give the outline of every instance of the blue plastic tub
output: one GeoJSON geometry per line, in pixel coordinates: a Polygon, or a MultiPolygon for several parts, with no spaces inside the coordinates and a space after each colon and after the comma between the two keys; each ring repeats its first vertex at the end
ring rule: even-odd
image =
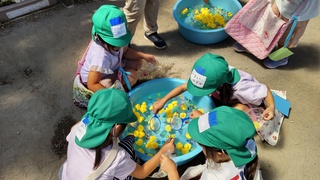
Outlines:
{"type": "MultiPolygon", "coordinates": [[[[161,98],[173,89],[178,86],[182,84],[187,81],[183,80],[174,78],[159,78],[161,79],[156,79],[148,81],[138,86],[131,91],[130,91],[129,95],[134,106],[142,101],[149,101],[146,99],[156,94],[160,94],[161,91],[161,98]]],[[[201,97],[196,97],[185,91],[180,97],[186,98],[192,101],[198,107],[202,109],[207,112],[214,108],[215,106],[213,102],[209,96],[201,97]]],[[[178,166],[185,164],[191,160],[202,151],[201,146],[194,142],[190,142],[193,143],[193,150],[186,154],[180,154],[172,159],[176,162],[178,166]]],[[[175,143],[178,141],[184,143],[192,141],[188,139],[184,136],[187,131],[187,123],[183,128],[175,133],[175,143]]],[[[134,147],[139,157],[144,161],[148,161],[151,157],[145,154],[138,151],[137,146],[134,147]]],[[[124,136],[128,135],[128,131],[132,132],[133,128],[136,129],[129,125],[123,135],[124,136]],[[127,129],[132,128],[129,130],[127,129]]],[[[156,137],[161,141],[164,142],[167,138],[156,137]]],[[[152,104],[154,100],[148,102],[148,107],[152,104]]],[[[151,115],[150,109],[148,113],[151,115]]],[[[161,128],[165,128],[162,125],[161,128]]],[[[151,135],[157,135],[157,133],[151,135]]]]}
{"type": "MultiPolygon", "coordinates": [[[[197,5],[201,5],[204,4],[204,0],[178,0],[174,6],[173,11],[173,15],[178,24],[180,34],[186,39],[194,43],[201,44],[212,44],[220,42],[226,39],[229,35],[225,32],[224,28],[215,29],[209,30],[204,30],[196,28],[193,27],[188,24],[185,23],[181,17],[181,11],[185,9],[186,8],[193,8],[197,5]]],[[[238,0],[209,0],[213,6],[221,7],[222,8],[229,12],[231,12],[234,16],[242,7],[238,0]]]]}

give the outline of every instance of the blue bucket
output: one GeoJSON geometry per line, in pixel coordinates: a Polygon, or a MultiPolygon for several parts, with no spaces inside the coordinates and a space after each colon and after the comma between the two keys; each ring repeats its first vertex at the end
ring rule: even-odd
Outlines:
{"type": "MultiPolygon", "coordinates": [[[[205,4],[204,0],[178,0],[175,4],[173,10],[173,15],[178,24],[180,34],[186,39],[191,42],[198,44],[214,44],[222,41],[226,39],[229,35],[225,32],[224,28],[215,29],[209,30],[204,30],[196,28],[193,27],[183,21],[181,17],[181,11],[185,9],[186,8],[193,8],[197,5],[201,5],[205,4]]],[[[242,7],[238,0],[209,0],[213,6],[220,7],[229,12],[231,12],[234,16],[242,7]]]]}
{"type": "MultiPolygon", "coordinates": [[[[134,106],[135,105],[142,100],[149,96],[147,95],[154,94],[160,92],[164,93],[163,96],[172,90],[176,87],[186,82],[185,80],[174,78],[160,78],[158,79],[154,79],[141,84],[133,89],[133,90],[129,92],[129,95],[134,106]]],[[[215,107],[214,103],[209,96],[200,97],[192,96],[189,92],[185,92],[181,95],[189,99],[193,102],[199,107],[200,107],[206,112],[208,112],[215,107]]],[[[202,150],[201,146],[196,143],[194,145],[194,149],[188,153],[174,157],[173,159],[178,166],[182,165],[188,162],[198,155],[202,150]]],[[[141,153],[135,149],[139,157],[144,161],[148,161],[151,157],[145,154],[141,153]]],[[[183,142],[187,142],[185,135],[182,138],[182,132],[180,137],[177,137],[180,133],[176,133],[176,138],[183,142]]],[[[125,135],[125,133],[122,134],[125,135]]]]}

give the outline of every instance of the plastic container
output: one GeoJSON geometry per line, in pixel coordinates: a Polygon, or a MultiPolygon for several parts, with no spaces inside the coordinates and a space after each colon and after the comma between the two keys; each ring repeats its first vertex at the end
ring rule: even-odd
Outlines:
{"type": "Polygon", "coordinates": [[[258,108],[251,108],[246,112],[253,122],[261,122],[263,119],[264,121],[264,119],[262,115],[262,114],[264,111],[265,110],[261,107],[256,107],[258,108]]]}
{"type": "MultiPolygon", "coordinates": [[[[161,79],[156,79],[148,81],[139,85],[129,92],[129,95],[133,104],[134,105],[141,101],[141,99],[145,99],[147,97],[151,94],[157,94],[158,92],[165,93],[164,95],[169,92],[176,87],[186,82],[187,81],[179,79],[173,78],[159,78],[161,79]]],[[[178,132],[176,132],[176,136],[175,141],[176,143],[176,140],[183,143],[189,142],[193,144],[194,149],[188,153],[174,157],[173,159],[178,166],[185,164],[191,160],[202,151],[201,146],[196,143],[192,142],[185,137],[187,126],[183,128],[178,132]]],[[[213,102],[209,96],[200,97],[196,97],[187,92],[183,92],[182,96],[187,98],[194,102],[197,106],[202,108],[206,113],[215,107],[213,102]]],[[[136,149],[135,149],[139,157],[144,161],[148,161],[151,157],[145,154],[141,153],[136,149]]],[[[133,126],[129,126],[126,128],[134,128],[133,126]]],[[[159,137],[156,139],[166,140],[159,137]]],[[[161,128],[165,128],[163,124],[161,128]]],[[[123,135],[126,136],[125,131],[123,135]]],[[[163,130],[163,129],[159,131],[161,132],[163,130]]],[[[153,135],[152,133],[148,135],[153,135]]]]}
{"type": "MultiPolygon", "coordinates": [[[[229,35],[225,32],[224,28],[215,29],[209,30],[203,30],[196,28],[192,27],[188,24],[185,23],[181,17],[181,11],[187,8],[195,7],[197,5],[201,5],[205,3],[204,0],[178,0],[175,4],[173,10],[173,15],[178,24],[180,34],[186,39],[194,43],[201,44],[212,44],[220,42],[226,39],[229,35]]],[[[212,5],[220,7],[233,14],[234,16],[242,7],[238,0],[209,0],[212,5]]]]}

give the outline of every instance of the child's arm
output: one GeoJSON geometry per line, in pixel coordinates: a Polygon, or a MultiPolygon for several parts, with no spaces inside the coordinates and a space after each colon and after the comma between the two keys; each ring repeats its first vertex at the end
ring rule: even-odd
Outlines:
{"type": "Polygon", "coordinates": [[[126,59],[133,60],[137,60],[144,59],[144,60],[153,64],[156,64],[156,60],[154,56],[150,54],[148,54],[138,51],[136,51],[130,48],[126,47],[124,47],[124,52],[123,57],[126,59]]]}
{"type": "Polygon", "coordinates": [[[87,85],[88,89],[94,92],[95,92],[101,89],[105,88],[101,83],[100,85],[100,81],[102,77],[102,73],[101,73],[97,71],[90,71],[88,75],[87,85]]]}
{"type": "Polygon", "coordinates": [[[266,88],[268,88],[267,93],[267,95],[265,99],[264,98],[265,102],[266,108],[264,112],[262,114],[265,120],[269,120],[273,119],[274,115],[275,107],[274,103],[274,99],[271,91],[269,87],[266,88]]]}
{"type": "Polygon", "coordinates": [[[168,174],[168,179],[171,180],[178,180],[180,179],[179,174],[177,170],[177,169],[176,165],[174,161],[164,154],[162,154],[160,159],[161,163],[161,169],[168,174]]]}
{"type": "Polygon", "coordinates": [[[190,118],[193,119],[197,118],[203,115],[203,113],[201,111],[197,110],[193,110],[190,114],[190,118]]]}
{"type": "Polygon", "coordinates": [[[146,177],[159,165],[160,161],[161,154],[164,154],[169,151],[172,152],[174,152],[174,139],[169,139],[158,152],[158,153],[154,155],[151,159],[146,162],[141,166],[142,165],[137,164],[135,170],[131,173],[131,177],[132,176],[139,179],[143,179],[146,177]]]}
{"type": "Polygon", "coordinates": [[[156,114],[157,114],[159,110],[163,108],[165,103],[172,98],[177,96],[186,91],[187,89],[187,83],[185,83],[177,87],[171,91],[165,96],[161,99],[153,104],[153,109],[152,109],[155,115],[156,114]]]}

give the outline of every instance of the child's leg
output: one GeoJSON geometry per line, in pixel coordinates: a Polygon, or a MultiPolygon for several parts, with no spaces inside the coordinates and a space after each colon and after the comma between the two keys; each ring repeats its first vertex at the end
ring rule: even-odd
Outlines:
{"type": "MultiPolygon", "coordinates": [[[[129,82],[131,87],[135,84],[136,84],[136,83],[138,79],[138,72],[136,70],[132,69],[123,69],[127,72],[130,72],[130,74],[127,74],[127,78],[129,82]]],[[[121,82],[124,88],[128,90],[129,90],[125,81],[123,77],[121,81],[121,82]]]]}
{"type": "MultiPolygon", "coordinates": [[[[292,48],[297,47],[299,40],[303,35],[306,29],[307,25],[309,21],[310,20],[305,20],[307,21],[301,21],[297,23],[296,27],[295,27],[290,40],[287,46],[288,48],[292,48]]],[[[285,42],[285,40],[287,36],[288,35],[291,28],[292,23],[286,30],[282,37],[280,39],[278,43],[279,48],[280,47],[283,47],[285,42]]]]}
{"type": "Polygon", "coordinates": [[[131,60],[123,59],[124,69],[133,69],[137,71],[142,67],[143,60],[142,59],[140,60],[131,60]]]}
{"type": "Polygon", "coordinates": [[[115,73],[110,75],[109,75],[105,78],[100,81],[100,85],[101,84],[106,88],[110,88],[113,84],[115,82],[116,76],[115,74],[117,73],[115,73]]]}
{"type": "MultiPolygon", "coordinates": [[[[299,39],[301,38],[304,33],[306,28],[309,21],[310,20],[305,20],[307,21],[302,21],[298,22],[293,32],[290,40],[287,46],[288,48],[292,48],[297,47],[299,39]]],[[[287,36],[289,33],[292,25],[293,24],[289,25],[285,32],[282,36],[278,42],[278,48],[279,48],[283,47],[287,36]]],[[[283,20],[286,22],[290,20],[286,18],[281,15],[279,10],[275,2],[272,7],[272,9],[275,15],[276,15],[283,20]]]]}
{"type": "MultiPolygon", "coordinates": [[[[127,77],[131,87],[137,82],[138,78],[138,72],[137,72],[142,66],[142,64],[143,60],[130,60],[124,59],[122,60],[124,65],[123,64],[123,69],[128,72],[130,72],[131,73],[127,75],[127,77]]],[[[122,83],[124,87],[126,87],[128,89],[124,80],[122,78],[122,83]]]]}

